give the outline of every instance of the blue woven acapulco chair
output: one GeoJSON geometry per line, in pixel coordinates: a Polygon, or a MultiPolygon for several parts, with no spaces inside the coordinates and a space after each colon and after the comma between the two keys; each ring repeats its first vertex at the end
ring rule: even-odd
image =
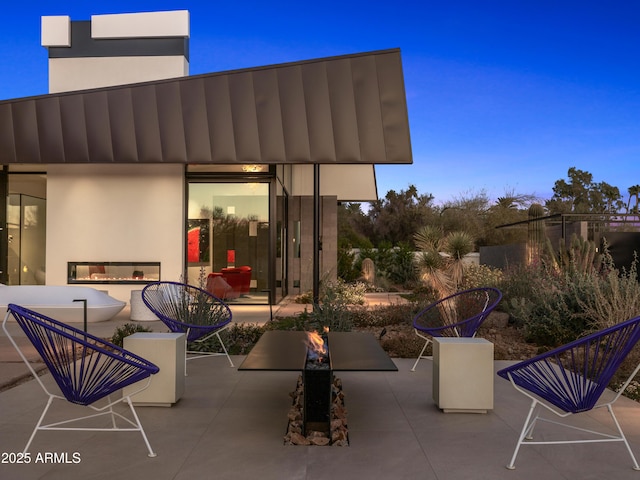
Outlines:
{"type": "Polygon", "coordinates": [[[24,449],[26,454],[38,430],[105,431],[137,431],[141,433],[151,458],[156,456],[151,447],[131,400],[131,396],[147,388],[153,375],[159,371],[158,367],[144,359],[113,344],[41,314],[10,303],[3,324],[4,331],[35,378],[49,398],[45,407],[24,449]],[[11,316],[15,319],[44,361],[63,396],[52,393],[44,384],[10,334],[6,325],[11,316]],[[54,400],[59,399],[87,407],[96,413],[90,415],[52,423],[44,424],[45,418],[54,400]],[[114,411],[113,406],[123,401],[122,395],[112,401],[109,397],[125,387],[146,379],[137,390],[123,397],[130,409],[132,419],[114,411]],[[104,415],[110,416],[110,427],[72,427],[73,423],[104,415]],[[106,398],[106,404],[99,407],[94,404],[106,398]],[[124,422],[127,427],[117,427],[124,422]]]}
{"type": "Polygon", "coordinates": [[[510,462],[506,467],[514,470],[516,457],[522,445],[610,442],[623,442],[631,456],[634,470],[640,470],[634,455],[613,411],[613,405],[640,369],[640,363],[615,395],[610,390],[604,395],[613,376],[640,338],[640,316],[632,319],[595,333],[530,359],[501,370],[497,374],[511,382],[515,389],[530,398],[532,402],[510,462]],[[615,435],[581,428],[541,417],[541,413],[548,411],[561,418],[587,412],[598,408],[606,408],[610,415],[617,431],[615,435]],[[580,431],[584,438],[571,440],[533,441],[533,429],[540,420],[580,431]]]}
{"type": "Polygon", "coordinates": [[[497,289],[489,287],[481,287],[458,292],[442,299],[426,307],[413,318],[413,325],[416,335],[426,341],[411,370],[415,371],[419,361],[424,358],[430,358],[423,354],[434,337],[475,337],[477,330],[502,299],[502,293],[497,289]]]}
{"type": "Polygon", "coordinates": [[[203,342],[213,336],[217,337],[223,352],[186,351],[186,361],[212,355],[226,355],[231,367],[234,365],[220,336],[220,332],[231,326],[232,314],[227,304],[203,289],[186,284],[166,281],[150,283],[142,290],[142,298],[147,307],[173,332],[185,334],[187,344],[191,342],[203,342]]]}

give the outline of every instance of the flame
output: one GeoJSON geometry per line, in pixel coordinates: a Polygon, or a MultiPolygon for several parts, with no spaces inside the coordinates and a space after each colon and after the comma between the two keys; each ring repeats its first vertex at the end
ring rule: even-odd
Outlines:
{"type": "Polygon", "coordinates": [[[327,353],[327,349],[323,339],[321,335],[316,331],[311,332],[307,332],[307,345],[309,349],[316,353],[320,355],[324,355],[327,353]]]}

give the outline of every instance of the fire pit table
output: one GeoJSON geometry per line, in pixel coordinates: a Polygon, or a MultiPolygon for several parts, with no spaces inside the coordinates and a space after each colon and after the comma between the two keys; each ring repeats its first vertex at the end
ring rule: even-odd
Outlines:
{"type": "Polygon", "coordinates": [[[270,371],[302,371],[304,398],[303,422],[306,428],[329,430],[333,375],[337,371],[398,371],[396,366],[372,334],[363,332],[329,332],[325,334],[328,348],[327,362],[321,366],[309,361],[308,334],[303,331],[266,331],[237,370],[270,371]]]}

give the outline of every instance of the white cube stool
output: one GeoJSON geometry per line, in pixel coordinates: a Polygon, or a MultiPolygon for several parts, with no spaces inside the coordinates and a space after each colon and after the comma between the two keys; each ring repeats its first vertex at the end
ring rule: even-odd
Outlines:
{"type": "Polygon", "coordinates": [[[485,413],[493,408],[494,364],[494,351],[493,344],[485,339],[477,338],[444,338],[433,337],[433,400],[445,413],[456,412],[485,413]]]}
{"type": "MultiPolygon", "coordinates": [[[[151,382],[148,388],[131,397],[134,405],[149,406],[170,406],[178,401],[184,393],[185,385],[185,335],[181,333],[171,333],[139,332],[124,338],[123,343],[124,348],[150,361],[159,367],[159,372],[151,377],[151,382]]],[[[125,395],[136,390],[136,384],[124,388],[125,395]]]]}

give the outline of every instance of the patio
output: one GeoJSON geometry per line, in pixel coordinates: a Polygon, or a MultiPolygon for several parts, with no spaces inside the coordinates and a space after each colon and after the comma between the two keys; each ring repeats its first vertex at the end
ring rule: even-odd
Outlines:
{"type": "MultiPolygon", "coordinates": [[[[505,468],[514,448],[529,402],[505,381],[496,376],[494,410],[487,414],[442,414],[431,400],[431,361],[422,361],[415,372],[410,372],[413,359],[394,359],[399,372],[341,372],[348,415],[350,447],[307,447],[282,445],[290,399],[298,374],[294,372],[251,372],[230,368],[224,356],[190,361],[185,394],[174,407],[137,407],[138,413],[157,457],[150,459],[138,433],[68,432],[39,432],[31,447],[32,463],[27,465],[0,464],[0,477],[16,479],[62,478],[69,479],[135,478],[160,480],[205,478],[236,479],[351,479],[355,478],[394,479],[565,479],[640,478],[640,473],[631,470],[631,460],[622,444],[569,445],[522,448],[514,472],[505,468]],[[69,463],[35,463],[35,455],[51,452],[67,454],[69,463]],[[72,463],[74,451],[80,453],[80,463],[72,463]]],[[[45,398],[33,380],[0,393],[0,453],[21,452],[42,408],[45,398]]],[[[617,404],[616,412],[636,454],[640,454],[640,404],[623,398],[617,404]]],[[[0,341],[1,380],[5,381],[22,367],[14,361],[7,339],[2,337],[0,341]]],[[[269,317],[269,307],[238,307],[234,308],[234,321],[266,321],[269,317]]],[[[128,322],[128,310],[124,310],[115,320],[89,326],[91,333],[107,336],[120,324],[128,322]]],[[[605,411],[589,414],[594,423],[603,420],[605,411]]],[[[144,322],[158,331],[165,331],[158,322],[144,322]]],[[[243,357],[234,357],[234,364],[241,365],[243,357]]],[[[496,371],[506,362],[495,362],[496,371]]]]}

